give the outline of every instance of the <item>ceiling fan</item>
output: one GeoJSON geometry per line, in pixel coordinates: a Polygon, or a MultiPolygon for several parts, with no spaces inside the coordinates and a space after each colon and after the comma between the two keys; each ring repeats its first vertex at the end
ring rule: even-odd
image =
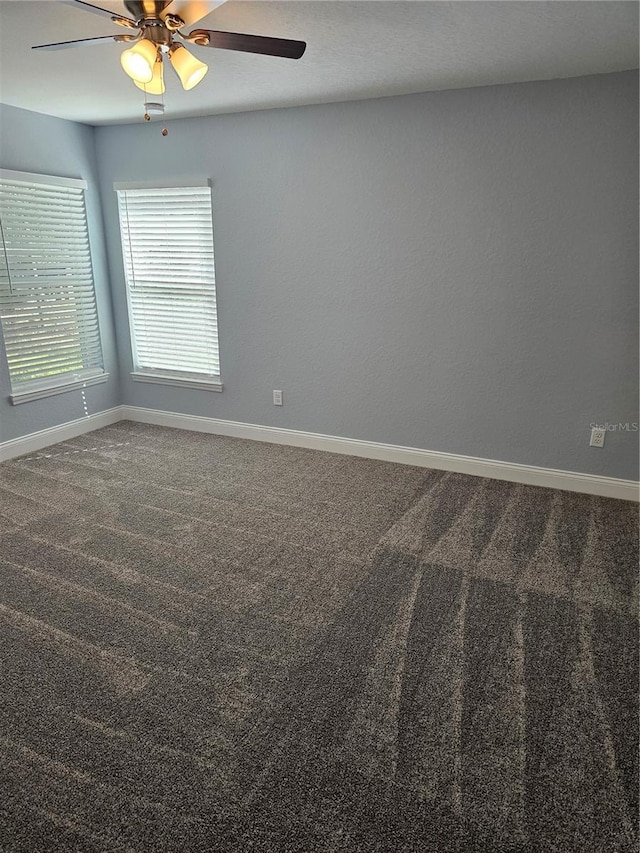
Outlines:
{"type": "Polygon", "coordinates": [[[138,87],[152,94],[162,94],[165,90],[163,74],[163,55],[168,57],[185,90],[191,89],[201,81],[209,68],[198,59],[184,46],[184,42],[204,47],[226,49],[293,59],[300,59],[306,48],[306,43],[301,41],[204,29],[195,29],[187,33],[182,31],[184,27],[190,27],[221,3],[196,0],[125,0],[124,5],[131,17],[121,15],[82,0],[61,0],[67,5],[83,9],[109,19],[115,24],[138,32],[133,32],[33,46],[37,50],[55,50],[84,45],[110,42],[133,43],[121,56],[122,67],[138,87]]]}

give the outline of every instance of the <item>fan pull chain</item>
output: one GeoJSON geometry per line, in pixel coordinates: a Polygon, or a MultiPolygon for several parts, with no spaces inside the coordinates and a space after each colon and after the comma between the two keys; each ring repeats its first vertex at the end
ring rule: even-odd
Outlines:
{"type": "MultiPolygon", "coordinates": [[[[165,112],[164,92],[161,93],[162,112],[163,118],[165,114],[165,112]]],[[[168,131],[167,126],[163,127],[161,133],[164,138],[168,135],[168,131]]],[[[164,61],[163,63],[163,74],[164,72],[164,61]]]]}
{"type": "MultiPolygon", "coordinates": [[[[159,94],[161,98],[160,102],[148,100],[150,94],[154,94],[148,90],[146,82],[139,87],[144,91],[145,101],[144,105],[145,109],[143,117],[145,122],[152,122],[152,113],[157,113],[164,115],[165,108],[164,91],[157,92],[156,90],[155,94],[159,94]]],[[[164,64],[161,52],[159,52],[156,61],[160,63],[160,71],[162,84],[160,88],[164,90],[164,64]]],[[[161,133],[165,138],[168,134],[168,129],[163,127],[161,133]]]]}

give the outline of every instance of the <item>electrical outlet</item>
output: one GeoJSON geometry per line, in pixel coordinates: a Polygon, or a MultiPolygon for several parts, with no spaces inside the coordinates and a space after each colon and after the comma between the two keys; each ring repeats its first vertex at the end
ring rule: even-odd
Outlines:
{"type": "Polygon", "coordinates": [[[606,431],[607,430],[595,427],[591,431],[590,446],[602,448],[605,442],[606,431]]]}
{"type": "Polygon", "coordinates": [[[281,390],[273,390],[273,404],[276,406],[283,406],[283,395],[281,390]]]}

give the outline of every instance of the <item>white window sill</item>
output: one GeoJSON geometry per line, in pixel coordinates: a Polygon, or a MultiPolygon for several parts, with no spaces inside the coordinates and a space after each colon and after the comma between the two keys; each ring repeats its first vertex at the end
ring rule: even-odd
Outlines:
{"type": "Polygon", "coordinates": [[[109,373],[102,373],[98,375],[76,380],[68,381],[54,385],[46,386],[29,390],[19,391],[10,394],[10,401],[13,405],[17,405],[29,402],[43,398],[76,390],[106,382],[109,376],[109,373]]]}
{"type": "Polygon", "coordinates": [[[194,377],[183,376],[175,376],[159,374],[154,374],[135,371],[130,373],[133,381],[140,382],[194,388],[195,389],[219,392],[223,391],[223,383],[219,378],[213,379],[202,379],[194,377]]]}

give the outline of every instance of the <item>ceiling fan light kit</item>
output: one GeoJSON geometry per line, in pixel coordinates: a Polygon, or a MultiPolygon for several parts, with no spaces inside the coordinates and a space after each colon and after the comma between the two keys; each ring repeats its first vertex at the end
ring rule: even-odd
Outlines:
{"type": "Polygon", "coordinates": [[[141,83],[135,80],[134,81],[135,85],[146,93],[155,95],[164,94],[165,89],[162,58],[160,53],[158,53],[154,64],[152,80],[147,83],[141,83]]]}
{"type": "Polygon", "coordinates": [[[144,84],[151,83],[154,72],[158,50],[157,45],[148,39],[144,38],[139,41],[131,48],[125,50],[121,56],[121,64],[124,71],[137,83],[144,84]]]}
{"type": "Polygon", "coordinates": [[[199,0],[125,0],[125,7],[132,17],[116,14],[84,0],[62,0],[67,4],[107,18],[113,23],[131,30],[139,30],[138,34],[116,35],[39,45],[31,49],[56,50],[86,44],[113,42],[135,42],[131,48],[125,49],[120,58],[123,70],[145,94],[164,94],[163,53],[167,55],[185,90],[193,89],[206,75],[209,67],[188,51],[182,42],[194,44],[200,47],[223,49],[299,60],[306,50],[306,43],[294,40],[202,29],[186,33],[180,30],[197,22],[211,10],[199,0]]]}
{"type": "Polygon", "coordinates": [[[173,44],[169,50],[169,58],[185,90],[189,90],[193,88],[201,81],[208,71],[208,66],[199,60],[183,46],[179,44],[173,44]]]}

